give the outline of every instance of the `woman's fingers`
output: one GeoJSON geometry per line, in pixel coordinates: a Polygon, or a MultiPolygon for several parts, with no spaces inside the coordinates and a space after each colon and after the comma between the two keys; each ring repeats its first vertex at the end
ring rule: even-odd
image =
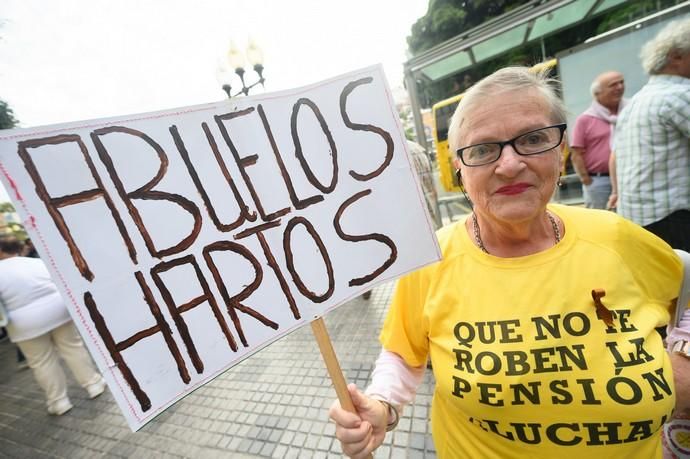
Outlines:
{"type": "Polygon", "coordinates": [[[336,438],[341,442],[343,454],[355,459],[366,458],[380,442],[381,438],[377,438],[372,422],[376,425],[385,423],[378,412],[382,410],[379,402],[371,399],[358,390],[354,384],[349,384],[348,388],[354,409],[356,413],[349,412],[343,409],[338,400],[334,401],[329,410],[329,416],[336,424],[336,438]]]}
{"type": "Polygon", "coordinates": [[[336,427],[336,437],[341,441],[343,452],[350,457],[356,457],[365,456],[370,450],[373,430],[371,425],[365,421],[359,427],[352,429],[346,429],[339,426],[336,427]]]}
{"type": "Polygon", "coordinates": [[[339,425],[336,426],[336,436],[342,443],[354,444],[367,441],[368,437],[372,430],[371,424],[365,421],[357,427],[353,428],[346,428],[339,425]]]}
{"type": "Polygon", "coordinates": [[[329,417],[339,425],[348,428],[354,428],[359,427],[362,421],[358,414],[349,412],[343,409],[338,401],[334,401],[329,410],[329,417]]]}
{"type": "Polygon", "coordinates": [[[364,411],[368,410],[371,402],[370,398],[366,396],[360,391],[358,389],[355,384],[350,383],[347,387],[351,397],[352,402],[357,412],[361,413],[364,411]]]}

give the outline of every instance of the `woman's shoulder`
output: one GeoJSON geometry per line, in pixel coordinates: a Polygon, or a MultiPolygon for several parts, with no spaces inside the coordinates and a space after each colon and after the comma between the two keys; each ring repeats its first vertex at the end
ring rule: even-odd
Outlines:
{"type": "Polygon", "coordinates": [[[43,261],[39,258],[28,257],[20,256],[15,256],[1,260],[4,262],[9,262],[6,264],[23,265],[31,266],[36,265],[42,265],[43,261]]]}
{"type": "Polygon", "coordinates": [[[407,274],[400,279],[409,284],[428,285],[440,276],[448,266],[453,264],[453,260],[457,260],[457,255],[462,252],[463,241],[463,236],[462,231],[465,231],[464,222],[464,217],[458,221],[453,222],[440,228],[436,232],[436,236],[440,250],[441,258],[437,261],[433,263],[422,267],[407,274]]]}
{"type": "Polygon", "coordinates": [[[438,261],[421,269],[417,273],[427,276],[435,276],[446,267],[454,263],[458,256],[464,252],[466,246],[464,242],[467,239],[465,225],[465,217],[461,219],[444,226],[436,231],[436,235],[442,258],[438,261]]]}
{"type": "Polygon", "coordinates": [[[645,237],[648,232],[634,223],[611,211],[595,209],[589,209],[577,206],[570,206],[558,204],[553,204],[548,207],[563,220],[567,231],[574,232],[578,239],[602,242],[641,237],[645,237]]]}
{"type": "Polygon", "coordinates": [[[15,272],[24,272],[45,271],[46,269],[44,264],[41,259],[18,256],[14,256],[0,261],[0,271],[15,272]]]}

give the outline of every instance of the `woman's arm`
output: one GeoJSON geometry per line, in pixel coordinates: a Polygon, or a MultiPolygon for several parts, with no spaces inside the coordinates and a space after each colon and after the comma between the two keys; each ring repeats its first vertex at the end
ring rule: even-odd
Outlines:
{"type": "MultiPolygon", "coordinates": [[[[690,310],[686,309],[679,323],[669,331],[667,338],[667,346],[670,353],[670,357],[673,371],[676,395],[676,414],[690,415],[690,355],[684,352],[673,350],[682,347],[690,350],[690,346],[682,346],[683,343],[690,343],[690,310]]],[[[682,305],[678,305],[675,307],[682,307],[682,305]]]]}
{"type": "Polygon", "coordinates": [[[690,358],[671,351],[670,355],[671,363],[673,370],[675,390],[676,400],[675,415],[683,415],[683,417],[690,415],[690,358]]]}
{"type": "Polygon", "coordinates": [[[425,370],[425,366],[417,367],[411,367],[397,354],[383,349],[378,358],[372,376],[372,381],[365,393],[370,397],[385,401],[391,404],[400,412],[402,412],[403,407],[413,401],[418,387],[421,383],[425,370]]]}
{"type": "Polygon", "coordinates": [[[397,424],[404,405],[411,402],[423,377],[424,366],[418,368],[410,367],[398,354],[383,350],[377,360],[372,376],[372,382],[364,394],[352,384],[348,386],[357,414],[344,411],[337,400],[333,403],[329,411],[329,417],[336,422],[336,437],[341,441],[343,452],[348,456],[354,458],[365,458],[383,442],[386,432],[393,429],[397,424]]]}

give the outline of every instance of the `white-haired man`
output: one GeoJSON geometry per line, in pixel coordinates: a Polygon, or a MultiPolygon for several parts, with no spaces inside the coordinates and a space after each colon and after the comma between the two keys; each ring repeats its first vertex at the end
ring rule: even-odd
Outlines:
{"type": "Polygon", "coordinates": [[[576,119],[570,142],[572,163],[583,184],[583,191],[585,206],[589,208],[605,209],[611,191],[611,186],[609,176],[609,159],[612,149],[613,129],[617,120],[618,113],[623,104],[624,84],[624,78],[621,73],[614,71],[609,71],[598,75],[591,85],[592,105],[576,119]]]}
{"type": "Polygon", "coordinates": [[[648,83],[632,98],[629,104],[622,112],[617,123],[615,156],[611,159],[613,192],[609,204],[617,204],[618,213],[643,226],[663,239],[674,248],[690,251],[690,19],[673,22],[660,31],[656,37],[643,46],[641,54],[643,68],[650,76],[648,83]]]}

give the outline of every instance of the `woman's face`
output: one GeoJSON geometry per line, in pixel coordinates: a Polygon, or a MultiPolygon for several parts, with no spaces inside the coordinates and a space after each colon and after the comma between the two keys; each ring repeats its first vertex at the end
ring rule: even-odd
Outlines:
{"type": "MultiPolygon", "coordinates": [[[[559,146],[547,152],[530,156],[519,156],[510,144],[503,147],[501,156],[493,163],[476,167],[466,167],[457,157],[455,165],[461,169],[463,183],[477,213],[486,218],[511,223],[529,220],[539,216],[552,196],[559,176],[563,141],[559,146]]],[[[488,97],[468,113],[458,132],[460,147],[486,142],[503,141],[513,138],[529,131],[556,124],[551,118],[548,107],[543,97],[536,90],[528,91],[512,91],[488,97]]]]}

